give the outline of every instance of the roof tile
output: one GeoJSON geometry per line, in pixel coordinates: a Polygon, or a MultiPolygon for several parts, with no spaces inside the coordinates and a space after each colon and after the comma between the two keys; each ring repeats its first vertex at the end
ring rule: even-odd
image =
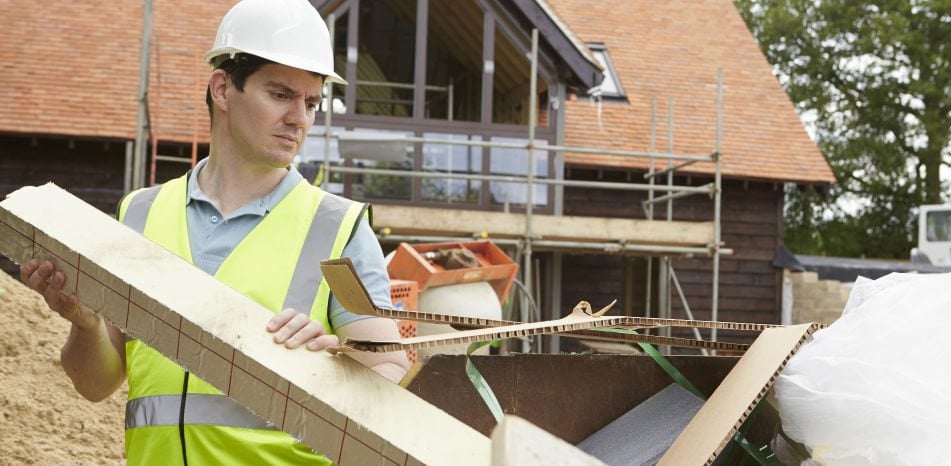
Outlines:
{"type": "MultiPolygon", "coordinates": [[[[11,0],[0,3],[0,27],[5,37],[0,43],[0,110],[0,131],[27,133],[106,136],[132,139],[135,133],[143,2],[136,0],[119,0],[108,3],[85,1],[67,3],[11,0]]],[[[204,81],[207,77],[207,66],[200,62],[200,56],[213,42],[218,20],[234,1],[159,0],[153,6],[153,38],[150,80],[153,85],[150,101],[154,118],[160,94],[162,103],[155,126],[161,139],[176,133],[192,134],[193,111],[197,110],[199,141],[208,141],[208,125],[204,101],[204,81]]],[[[188,141],[192,138],[178,135],[167,139],[188,141]]]]}
{"type": "MultiPolygon", "coordinates": [[[[596,107],[585,98],[572,99],[566,104],[565,139],[567,145],[604,147],[634,150],[647,150],[649,145],[651,100],[656,97],[655,148],[667,150],[668,98],[672,101],[673,153],[709,154],[716,148],[716,112],[717,70],[722,67],[724,76],[722,146],[724,176],[810,183],[834,183],[830,167],[817,147],[809,138],[789,98],[772,73],[772,69],[731,1],[727,0],[606,0],[595,2],[572,0],[547,0],[553,9],[582,41],[605,43],[629,102],[603,101],[599,123],[596,107]]],[[[633,158],[617,159],[609,156],[569,153],[565,159],[572,164],[647,168],[647,160],[633,158]]],[[[690,171],[708,173],[713,171],[712,164],[690,166],[690,171]]]]}
{"type": "MultiPolygon", "coordinates": [[[[656,147],[667,147],[667,97],[673,99],[674,152],[699,153],[713,152],[715,145],[716,68],[724,68],[723,173],[728,176],[819,183],[834,181],[830,168],[805,132],[792,105],[730,0],[605,0],[597,2],[573,0],[547,0],[553,11],[584,42],[603,42],[607,47],[630,102],[604,102],[599,125],[596,107],[585,98],[573,98],[566,104],[565,139],[567,145],[646,150],[649,143],[651,98],[657,96],[656,147]]],[[[135,130],[142,15],[141,0],[118,0],[105,6],[100,2],[82,1],[68,3],[10,0],[0,3],[0,28],[5,34],[0,49],[0,131],[133,138],[135,130]]],[[[213,42],[217,22],[234,0],[158,0],[154,2],[153,52],[150,77],[152,117],[160,139],[188,141],[195,125],[199,141],[208,141],[208,122],[203,100],[207,69],[199,57],[213,42]]],[[[585,154],[567,154],[568,163],[628,167],[647,167],[644,160],[585,154]]],[[[712,169],[698,164],[690,168],[707,174],[712,169]]]]}

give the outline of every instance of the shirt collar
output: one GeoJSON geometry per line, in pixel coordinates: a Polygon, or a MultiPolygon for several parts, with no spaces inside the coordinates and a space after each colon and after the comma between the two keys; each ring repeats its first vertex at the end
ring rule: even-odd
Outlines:
{"type": "MultiPolygon", "coordinates": [[[[231,214],[229,218],[247,214],[262,216],[274,209],[280,201],[304,179],[294,165],[290,165],[286,174],[272,192],[249,202],[231,214]]],[[[199,172],[207,165],[208,157],[197,163],[188,179],[186,195],[186,205],[196,201],[211,203],[210,199],[202,192],[197,180],[199,172]]]]}

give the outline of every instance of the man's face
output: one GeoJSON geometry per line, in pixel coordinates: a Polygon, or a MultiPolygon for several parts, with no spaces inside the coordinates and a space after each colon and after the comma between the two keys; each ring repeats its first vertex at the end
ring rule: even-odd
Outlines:
{"type": "Polygon", "coordinates": [[[247,78],[243,92],[237,90],[229,81],[229,96],[226,116],[233,149],[237,155],[253,166],[272,168],[288,166],[299,151],[310,128],[314,122],[315,114],[321,100],[322,79],[306,71],[278,64],[266,64],[247,78]]]}

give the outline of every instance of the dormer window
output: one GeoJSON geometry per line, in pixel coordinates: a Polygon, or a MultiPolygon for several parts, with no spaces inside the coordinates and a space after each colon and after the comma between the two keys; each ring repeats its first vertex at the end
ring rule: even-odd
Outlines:
{"type": "Polygon", "coordinates": [[[588,44],[589,49],[594,57],[604,69],[604,78],[600,86],[600,97],[616,99],[624,99],[625,95],[618,76],[606,47],[602,44],[596,43],[594,44],[588,44]]]}

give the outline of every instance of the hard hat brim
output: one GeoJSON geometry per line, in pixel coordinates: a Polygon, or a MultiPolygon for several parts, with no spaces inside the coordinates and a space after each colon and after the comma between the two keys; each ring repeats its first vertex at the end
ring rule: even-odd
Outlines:
{"type": "Polygon", "coordinates": [[[257,56],[277,63],[315,73],[325,76],[325,82],[337,83],[345,86],[349,83],[331,69],[314,61],[295,56],[291,56],[273,52],[268,52],[249,50],[242,50],[232,47],[220,47],[214,48],[205,53],[204,57],[204,61],[210,65],[214,66],[214,59],[220,56],[244,53],[257,56]]]}

